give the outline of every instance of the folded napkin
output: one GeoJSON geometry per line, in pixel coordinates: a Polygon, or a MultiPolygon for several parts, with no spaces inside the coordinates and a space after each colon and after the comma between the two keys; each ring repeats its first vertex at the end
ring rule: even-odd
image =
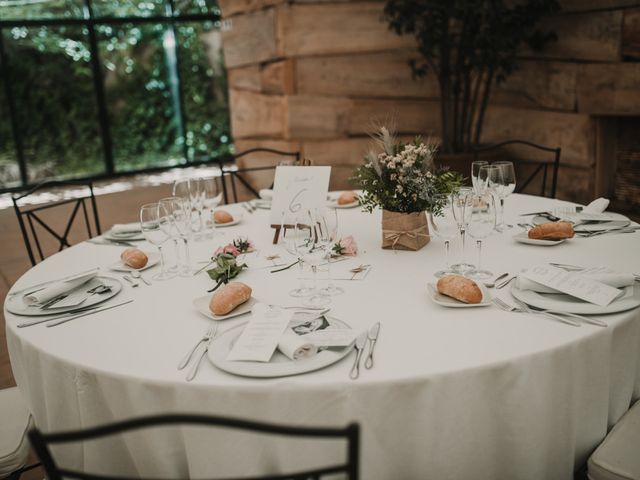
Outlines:
{"type": "Polygon", "coordinates": [[[126,224],[114,224],[111,229],[111,234],[127,234],[140,233],[141,229],[140,222],[134,222],[126,224]]]}
{"type": "Polygon", "coordinates": [[[583,208],[582,212],[587,213],[601,213],[605,212],[609,205],[610,201],[605,198],[601,197],[589,203],[590,204],[583,208]]]}
{"type": "Polygon", "coordinates": [[[65,293],[70,292],[91,280],[97,275],[98,270],[92,271],[66,280],[53,283],[41,289],[23,297],[23,302],[27,305],[32,305],[43,304],[65,293]]]}
{"type": "MultiPolygon", "coordinates": [[[[582,276],[588,279],[600,282],[615,288],[621,288],[633,285],[635,281],[633,273],[617,272],[606,267],[595,267],[574,273],[577,275],[582,276]]],[[[551,288],[526,278],[521,275],[517,276],[513,285],[520,290],[529,290],[540,293],[558,293],[556,289],[551,288]]]]}
{"type": "Polygon", "coordinates": [[[278,343],[278,349],[285,355],[292,360],[298,360],[313,357],[318,351],[317,347],[303,336],[296,334],[289,327],[282,335],[278,343]]]}
{"type": "Polygon", "coordinates": [[[273,198],[273,190],[271,189],[262,189],[259,191],[259,195],[261,199],[271,201],[273,198]]]}

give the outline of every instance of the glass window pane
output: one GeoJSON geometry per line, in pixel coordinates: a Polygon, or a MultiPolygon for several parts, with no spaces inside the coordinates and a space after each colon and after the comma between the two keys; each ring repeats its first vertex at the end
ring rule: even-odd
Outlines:
{"type": "Polygon", "coordinates": [[[116,171],[128,171],[144,167],[174,165],[184,162],[183,147],[179,110],[179,92],[173,68],[175,59],[171,53],[175,42],[168,27],[154,24],[133,26],[128,25],[98,26],[100,54],[105,74],[105,84],[116,171]]]}
{"type": "Polygon", "coordinates": [[[165,4],[164,0],[98,0],[94,0],[92,3],[94,17],[140,17],[159,16],[165,14],[165,4]]]}
{"type": "Polygon", "coordinates": [[[1,20],[43,19],[58,18],[75,18],[82,17],[82,0],[0,0],[1,20]]]}
{"type": "Polygon", "coordinates": [[[209,14],[220,15],[220,11],[216,0],[174,0],[174,10],[176,14],[209,14]]]}
{"type": "Polygon", "coordinates": [[[218,27],[210,21],[206,23],[181,23],[177,25],[177,32],[180,60],[180,69],[186,120],[186,141],[189,160],[198,160],[204,157],[230,153],[231,145],[226,77],[223,60],[221,33],[218,27]]]}
{"type": "Polygon", "coordinates": [[[17,119],[22,138],[29,182],[33,183],[46,178],[67,178],[102,173],[105,169],[92,76],[86,30],[81,27],[35,27],[31,28],[14,28],[3,34],[9,65],[9,75],[17,111],[17,119]]]}

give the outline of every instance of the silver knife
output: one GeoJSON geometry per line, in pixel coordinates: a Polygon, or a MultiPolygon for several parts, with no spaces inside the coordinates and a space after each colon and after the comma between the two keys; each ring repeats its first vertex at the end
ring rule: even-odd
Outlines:
{"type": "Polygon", "coordinates": [[[192,381],[195,377],[202,361],[204,357],[208,351],[210,345],[216,337],[216,331],[214,331],[211,337],[205,344],[205,346],[197,360],[188,374],[185,381],[192,381]]]}
{"type": "Polygon", "coordinates": [[[375,345],[379,334],[380,328],[380,323],[376,322],[370,329],[368,333],[368,338],[370,342],[369,345],[369,349],[367,357],[365,361],[365,368],[370,369],[372,368],[374,363],[373,360],[373,354],[375,345]]]}
{"type": "Polygon", "coordinates": [[[359,368],[362,355],[366,343],[368,331],[363,331],[357,338],[355,342],[356,356],[355,360],[349,375],[351,379],[357,379],[359,376],[359,368]]]}

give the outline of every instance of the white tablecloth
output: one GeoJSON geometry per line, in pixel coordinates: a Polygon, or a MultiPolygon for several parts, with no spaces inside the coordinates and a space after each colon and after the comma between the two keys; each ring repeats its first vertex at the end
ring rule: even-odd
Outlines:
{"type": "MultiPolygon", "coordinates": [[[[581,465],[611,427],[640,395],[640,310],[605,316],[609,328],[586,325],[576,328],[537,316],[508,313],[493,307],[451,310],[431,303],[425,286],[444,262],[443,242],[435,237],[421,252],[380,250],[380,217],[355,210],[339,210],[343,234],[354,234],[362,252],[353,262],[374,265],[365,281],[339,282],[347,293],[333,298],[332,314],[361,331],[379,320],[382,326],[373,370],[364,370],[357,382],[348,378],[353,356],[320,371],[281,379],[252,379],[229,375],[204,362],[196,379],[188,384],[175,366],[211,322],[193,308],[191,302],[213,285],[205,273],[132,289],[127,285],[119,297],[136,299],[131,304],[49,329],[42,325],[18,330],[19,317],[6,312],[7,336],[14,374],[39,426],[47,431],[82,427],[150,413],[197,412],[300,425],[344,425],[354,420],[362,426],[361,470],[363,479],[571,479],[575,467],[581,465]]],[[[123,471],[151,475],[212,475],[207,466],[216,461],[216,474],[234,466],[234,473],[279,470],[298,465],[307,455],[282,442],[261,443],[224,433],[217,441],[203,441],[197,433],[166,434],[151,442],[131,440],[110,446],[106,453],[97,447],[78,447],[66,460],[98,470],[118,465],[123,471]]],[[[517,244],[511,237],[519,228],[487,239],[484,266],[496,272],[515,272],[534,263],[547,261],[583,265],[606,265],[625,271],[640,272],[640,233],[574,239],[552,248],[517,244]]],[[[17,289],[94,266],[106,268],[117,259],[122,248],[84,243],[51,257],[26,273],[13,288],[17,289]]],[[[250,237],[262,251],[273,250],[267,211],[258,211],[211,241],[193,243],[192,261],[205,260],[217,246],[240,234],[250,237]]],[[[275,303],[294,304],[287,292],[297,283],[297,269],[274,274],[264,269],[244,271],[238,279],[252,286],[255,297],[275,303]]],[[[550,208],[561,202],[515,194],[507,200],[507,221],[523,221],[515,214],[550,208]]],[[[325,456],[342,455],[342,447],[315,452],[325,456]]],[[[511,301],[508,287],[496,293],[511,301]]],[[[244,321],[230,319],[223,327],[244,321]]]]}

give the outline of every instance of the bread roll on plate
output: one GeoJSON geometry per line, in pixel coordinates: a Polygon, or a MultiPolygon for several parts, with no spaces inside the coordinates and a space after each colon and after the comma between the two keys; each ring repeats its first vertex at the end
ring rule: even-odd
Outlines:
{"type": "Polygon", "coordinates": [[[213,314],[220,316],[227,315],[236,308],[247,301],[251,298],[252,290],[249,286],[241,282],[231,282],[221,287],[212,297],[209,304],[209,308],[213,314]]]}
{"type": "Polygon", "coordinates": [[[337,202],[338,205],[346,205],[354,203],[357,199],[357,194],[353,191],[346,191],[348,192],[344,192],[338,197],[337,202]]]}
{"type": "Polygon", "coordinates": [[[217,224],[224,224],[229,223],[234,221],[234,217],[228,212],[224,210],[216,210],[213,215],[214,221],[217,224]]]}
{"type": "Polygon", "coordinates": [[[570,238],[574,237],[574,231],[571,223],[559,221],[560,222],[550,222],[538,225],[528,231],[528,236],[530,239],[541,240],[558,240],[570,238]]]}
{"type": "Polygon", "coordinates": [[[134,247],[129,247],[122,252],[120,257],[123,263],[128,266],[134,269],[140,269],[146,266],[148,261],[147,255],[142,251],[134,247]]]}
{"type": "Polygon", "coordinates": [[[455,299],[466,304],[476,304],[481,303],[483,299],[483,295],[482,291],[475,281],[460,275],[447,275],[440,278],[436,284],[436,288],[439,293],[455,299]]]}

